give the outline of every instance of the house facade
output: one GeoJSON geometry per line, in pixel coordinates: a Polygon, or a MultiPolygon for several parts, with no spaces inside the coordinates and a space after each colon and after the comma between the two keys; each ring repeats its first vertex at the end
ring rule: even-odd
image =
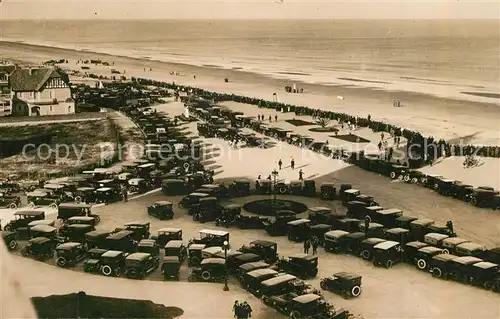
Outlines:
{"type": "Polygon", "coordinates": [[[33,116],[56,115],[71,114],[75,113],[75,104],[69,84],[55,68],[16,68],[9,77],[9,82],[11,90],[11,99],[12,115],[17,116],[33,116]]]}
{"type": "Polygon", "coordinates": [[[11,108],[11,91],[9,83],[9,78],[11,73],[15,70],[15,66],[6,64],[0,64],[0,116],[4,116],[10,114],[11,108]]]}

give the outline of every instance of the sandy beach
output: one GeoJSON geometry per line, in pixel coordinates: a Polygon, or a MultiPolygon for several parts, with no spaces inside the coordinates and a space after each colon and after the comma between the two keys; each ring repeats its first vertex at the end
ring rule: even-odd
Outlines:
{"type": "MultiPolygon", "coordinates": [[[[374,120],[387,122],[428,135],[449,140],[463,138],[465,143],[484,145],[500,145],[500,139],[498,131],[500,114],[500,107],[497,99],[461,94],[456,92],[473,89],[456,87],[450,90],[450,85],[433,84],[416,79],[409,79],[392,84],[376,83],[368,83],[361,81],[346,81],[332,85],[322,85],[293,82],[235,70],[225,70],[212,67],[199,67],[182,64],[176,64],[87,52],[14,43],[0,42],[0,55],[5,59],[14,59],[38,64],[46,60],[64,58],[71,62],[60,66],[71,69],[82,70],[75,62],[80,59],[100,59],[115,64],[111,66],[93,66],[86,72],[100,75],[111,76],[111,68],[124,72],[127,77],[134,76],[194,86],[214,91],[232,93],[271,100],[275,92],[280,102],[336,111],[366,117],[369,113],[374,120]],[[284,86],[294,84],[305,93],[285,93],[284,86]],[[400,100],[402,105],[399,109],[392,106],[395,99],[400,100]],[[181,75],[171,75],[170,72],[176,72],[181,75]],[[223,78],[228,78],[229,82],[225,83],[223,78]]],[[[359,79],[359,75],[351,75],[349,79],[359,79]]]]}

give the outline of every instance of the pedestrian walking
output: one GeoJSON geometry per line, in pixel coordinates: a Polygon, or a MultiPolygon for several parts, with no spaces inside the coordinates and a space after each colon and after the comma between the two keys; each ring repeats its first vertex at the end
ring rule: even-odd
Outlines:
{"type": "Polygon", "coordinates": [[[308,254],[309,252],[310,247],[311,245],[309,239],[306,239],[304,242],[304,247],[303,245],[304,251],[304,253],[308,254]]]}
{"type": "Polygon", "coordinates": [[[295,162],[293,158],[291,160],[291,165],[292,171],[295,167],[295,162]]]}
{"type": "Polygon", "coordinates": [[[319,245],[319,241],[317,237],[313,237],[312,239],[312,243],[313,255],[317,254],[317,249],[319,245]]]}
{"type": "Polygon", "coordinates": [[[303,181],[303,172],[301,168],[299,171],[299,180],[302,181],[303,181]]]}
{"type": "Polygon", "coordinates": [[[282,168],[282,161],[280,158],[278,162],[279,170],[283,169],[282,168]]]}
{"type": "Polygon", "coordinates": [[[276,113],[275,118],[275,122],[279,121],[278,120],[278,115],[276,113]]]}
{"type": "Polygon", "coordinates": [[[251,306],[245,301],[243,304],[244,313],[245,317],[243,318],[251,318],[251,314],[252,310],[251,306]]]}
{"type": "Polygon", "coordinates": [[[384,138],[384,132],[381,132],[381,139],[383,142],[384,138]]]}
{"type": "Polygon", "coordinates": [[[258,121],[260,121],[261,120],[260,113],[258,116],[258,121]]]}
{"type": "Polygon", "coordinates": [[[125,203],[128,201],[128,193],[126,188],[124,187],[122,191],[123,199],[125,203]]]}
{"type": "Polygon", "coordinates": [[[269,116],[269,120],[270,124],[272,122],[272,118],[270,114],[269,116]]]}

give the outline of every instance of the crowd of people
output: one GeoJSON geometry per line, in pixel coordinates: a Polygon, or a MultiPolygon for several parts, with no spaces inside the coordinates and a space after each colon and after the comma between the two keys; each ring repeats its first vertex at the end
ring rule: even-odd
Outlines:
{"type": "Polygon", "coordinates": [[[252,309],[250,305],[245,301],[244,302],[240,302],[236,300],[233,307],[233,312],[234,318],[239,319],[244,319],[251,318],[252,309]]]}

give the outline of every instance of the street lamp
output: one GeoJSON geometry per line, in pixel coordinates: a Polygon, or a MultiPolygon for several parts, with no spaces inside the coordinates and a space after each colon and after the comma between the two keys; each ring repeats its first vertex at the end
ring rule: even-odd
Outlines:
{"type": "Polygon", "coordinates": [[[228,283],[228,279],[227,262],[227,253],[229,246],[229,245],[228,241],[224,241],[223,244],[224,253],[225,259],[225,269],[224,286],[223,291],[229,291],[228,283]]]}
{"type": "Polygon", "coordinates": [[[277,190],[277,177],[279,174],[279,173],[275,168],[272,172],[273,180],[273,202],[276,202],[277,190]]]}

